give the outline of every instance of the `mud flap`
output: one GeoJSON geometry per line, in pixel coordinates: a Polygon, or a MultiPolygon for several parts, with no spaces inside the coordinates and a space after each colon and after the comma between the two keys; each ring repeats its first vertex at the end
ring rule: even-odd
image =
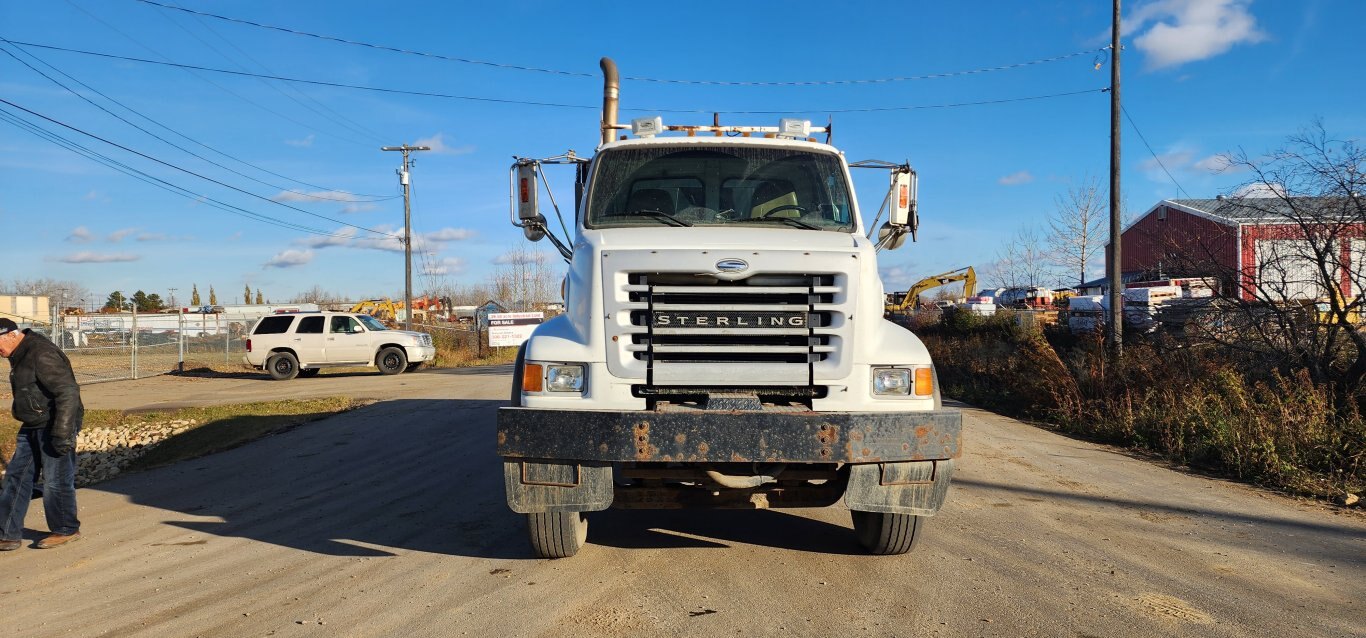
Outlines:
{"type": "Polygon", "coordinates": [[[846,504],[850,510],[930,516],[937,512],[944,502],[954,468],[954,459],[858,464],[851,465],[849,479],[844,498],[846,504]]]}
{"type": "Polygon", "coordinates": [[[599,511],[607,509],[613,501],[612,469],[610,464],[595,462],[571,462],[504,458],[505,487],[508,505],[515,512],[525,514],[537,513],[599,511]]]}

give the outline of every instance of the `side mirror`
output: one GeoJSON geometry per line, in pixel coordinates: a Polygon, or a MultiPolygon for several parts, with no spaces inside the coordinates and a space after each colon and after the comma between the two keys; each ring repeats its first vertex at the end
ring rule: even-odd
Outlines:
{"type": "Polygon", "coordinates": [[[533,221],[538,223],[529,223],[522,226],[524,236],[528,241],[537,242],[545,238],[546,235],[545,218],[537,214],[536,219],[526,221],[533,221]]]}
{"type": "Polygon", "coordinates": [[[918,213],[916,205],[916,198],[918,194],[917,177],[913,170],[895,170],[892,175],[890,210],[888,223],[894,226],[909,227],[913,233],[918,226],[918,213]]]}
{"type": "Polygon", "coordinates": [[[516,206],[519,220],[523,222],[534,220],[540,217],[538,205],[538,195],[539,189],[537,164],[530,162],[519,162],[516,167],[515,176],[515,188],[516,206]]]}
{"type": "Polygon", "coordinates": [[[894,250],[902,246],[905,242],[907,232],[905,227],[894,226],[889,222],[884,224],[879,228],[878,235],[878,243],[881,244],[883,249],[890,250],[894,250]]]}

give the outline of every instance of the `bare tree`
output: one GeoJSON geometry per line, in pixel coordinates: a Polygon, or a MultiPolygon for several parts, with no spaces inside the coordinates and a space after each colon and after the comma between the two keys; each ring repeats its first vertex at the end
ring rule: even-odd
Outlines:
{"type": "Polygon", "coordinates": [[[1054,278],[1052,254],[1035,227],[1025,227],[1018,231],[997,254],[997,261],[985,269],[986,277],[1005,288],[1025,288],[1041,286],[1054,278]]]}
{"type": "Polygon", "coordinates": [[[1077,273],[1077,284],[1087,282],[1087,271],[1105,245],[1105,236],[1108,219],[1108,203],[1097,179],[1093,177],[1086,177],[1079,186],[1069,187],[1066,193],[1055,197],[1056,208],[1047,220],[1049,233],[1048,241],[1054,264],[1064,273],[1077,273]]]}
{"type": "Polygon", "coordinates": [[[529,310],[539,303],[559,300],[559,279],[551,268],[553,257],[546,253],[534,251],[524,245],[519,244],[494,261],[500,267],[492,276],[488,286],[495,299],[515,310],[529,310]]]}
{"type": "Polygon", "coordinates": [[[1258,219],[1258,235],[1250,265],[1230,265],[1211,258],[1193,267],[1216,273],[1232,284],[1233,293],[1225,302],[1230,311],[1219,314],[1220,321],[1202,324],[1201,335],[1236,351],[1255,356],[1270,368],[1288,371],[1304,368],[1315,382],[1333,386],[1341,402],[1355,396],[1366,380],[1366,334],[1360,330],[1366,286],[1366,156],[1366,152],[1352,141],[1332,138],[1317,121],[1312,126],[1289,138],[1285,147],[1257,158],[1240,151],[1225,157],[1230,166],[1250,171],[1252,178],[1238,190],[1246,195],[1224,200],[1231,213],[1258,219]]]}
{"type": "Polygon", "coordinates": [[[31,279],[12,279],[8,291],[20,294],[44,296],[49,297],[51,306],[55,308],[60,304],[65,307],[74,307],[97,302],[90,290],[78,282],[43,277],[31,279]]]}
{"type": "Polygon", "coordinates": [[[301,292],[290,299],[289,303],[312,303],[322,305],[337,303],[345,300],[342,295],[331,291],[327,291],[316,284],[309,289],[301,292]]]}

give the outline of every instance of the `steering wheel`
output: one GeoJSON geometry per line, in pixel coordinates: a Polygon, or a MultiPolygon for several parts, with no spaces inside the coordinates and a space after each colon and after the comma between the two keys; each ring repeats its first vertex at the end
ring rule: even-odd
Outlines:
{"type": "Polygon", "coordinates": [[[785,205],[780,205],[766,212],[762,217],[766,218],[770,217],[776,213],[787,210],[796,210],[803,214],[808,212],[806,208],[801,206],[789,204],[783,204],[785,205]]]}

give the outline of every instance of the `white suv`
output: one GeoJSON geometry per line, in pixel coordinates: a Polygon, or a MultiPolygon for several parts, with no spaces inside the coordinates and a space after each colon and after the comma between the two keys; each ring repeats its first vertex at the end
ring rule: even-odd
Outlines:
{"type": "Polygon", "coordinates": [[[330,312],[309,312],[270,315],[262,318],[254,326],[246,344],[245,363],[268,372],[273,379],[282,380],[316,375],[323,366],[375,366],[384,374],[396,374],[414,370],[434,358],[435,352],[430,335],[424,333],[389,329],[373,317],[365,314],[330,312]]]}

